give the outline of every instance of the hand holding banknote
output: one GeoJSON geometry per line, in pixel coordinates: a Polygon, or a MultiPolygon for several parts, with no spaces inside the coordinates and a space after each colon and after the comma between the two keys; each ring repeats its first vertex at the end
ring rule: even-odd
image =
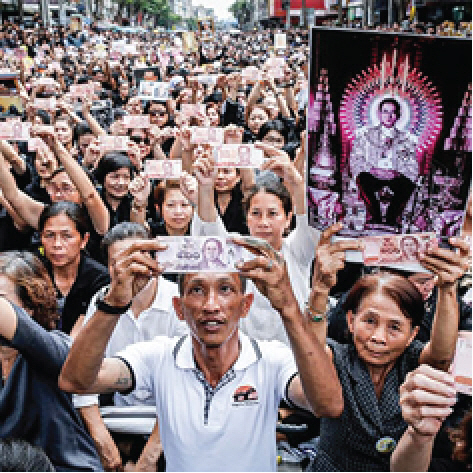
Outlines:
{"type": "Polygon", "coordinates": [[[192,168],[194,172],[200,187],[213,187],[217,176],[217,171],[213,157],[208,153],[203,152],[193,163],[192,168]]]}
{"type": "Polygon", "coordinates": [[[426,251],[420,254],[419,260],[423,267],[437,275],[437,286],[439,289],[451,289],[456,283],[470,267],[470,259],[467,254],[469,247],[468,239],[463,237],[453,237],[448,239],[450,244],[454,249],[453,250],[439,247],[427,247],[426,251]]]}
{"type": "Polygon", "coordinates": [[[146,176],[140,175],[136,175],[129,185],[129,191],[133,199],[133,207],[136,209],[141,209],[146,207],[151,190],[151,185],[149,180],[146,176]]]}

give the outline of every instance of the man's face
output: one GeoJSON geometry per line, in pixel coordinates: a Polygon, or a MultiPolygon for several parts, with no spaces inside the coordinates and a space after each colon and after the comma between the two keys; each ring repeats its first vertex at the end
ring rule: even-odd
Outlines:
{"type": "Polygon", "coordinates": [[[396,106],[392,103],[388,102],[383,104],[380,110],[379,115],[380,121],[383,126],[387,128],[393,128],[396,122],[397,122],[398,118],[396,111],[396,106]]]}
{"type": "Polygon", "coordinates": [[[237,331],[239,319],[246,316],[253,300],[253,294],[243,294],[241,283],[238,273],[201,273],[185,274],[183,282],[183,296],[173,298],[173,302],[176,313],[180,320],[186,321],[195,340],[208,348],[219,348],[231,339],[237,339],[237,331]]]}

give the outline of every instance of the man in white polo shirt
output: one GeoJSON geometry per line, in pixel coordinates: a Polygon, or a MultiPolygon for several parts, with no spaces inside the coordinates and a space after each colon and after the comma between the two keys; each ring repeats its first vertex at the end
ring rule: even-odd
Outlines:
{"type": "Polygon", "coordinates": [[[146,252],[164,249],[158,241],[135,241],[118,256],[112,269],[110,290],[102,301],[97,302],[98,310],[76,338],[65,363],[59,381],[60,387],[67,391],[85,393],[118,391],[124,393],[136,389],[150,390],[154,396],[161,437],[168,470],[196,471],[276,471],[276,451],[275,430],[278,406],[281,399],[322,416],[339,416],[343,409],[342,391],[333,367],[308,319],[302,315],[291,287],[284,259],[265,242],[245,241],[241,238],[240,243],[258,255],[255,259],[239,266],[240,273],[193,273],[180,277],[180,296],[173,299],[176,315],[188,324],[191,335],[179,338],[157,337],[151,341],[131,345],[113,358],[103,358],[107,343],[121,313],[125,312],[132,297],[133,278],[159,274],[162,268],[146,252]],[[281,316],[291,342],[292,351],[278,341],[257,342],[238,331],[238,320],[247,314],[253,299],[253,294],[244,294],[244,277],[251,278],[281,316]]]}

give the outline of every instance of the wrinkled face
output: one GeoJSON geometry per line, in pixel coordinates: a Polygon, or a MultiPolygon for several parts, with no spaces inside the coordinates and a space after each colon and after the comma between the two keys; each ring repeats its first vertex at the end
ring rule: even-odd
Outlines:
{"type": "Polygon", "coordinates": [[[50,149],[46,146],[40,148],[36,153],[34,164],[36,170],[40,178],[46,180],[50,178],[52,174],[58,167],[58,163],[54,155],[50,149]]]}
{"type": "Polygon", "coordinates": [[[169,117],[165,104],[156,103],[152,103],[150,107],[149,112],[150,118],[150,122],[152,125],[156,125],[163,128],[168,121],[169,117]]]}
{"type": "Polygon", "coordinates": [[[129,167],[123,167],[107,174],[106,175],[104,181],[104,187],[107,195],[115,199],[120,199],[124,197],[128,194],[128,189],[131,179],[131,175],[129,167]]]}
{"type": "Polygon", "coordinates": [[[56,121],[54,129],[55,129],[55,132],[58,136],[60,142],[64,144],[68,144],[72,142],[73,133],[71,128],[67,122],[62,120],[60,121],[56,121]]]}
{"type": "Polygon", "coordinates": [[[46,186],[46,190],[50,196],[52,202],[66,201],[76,203],[80,205],[82,201],[80,194],[78,190],[71,180],[66,172],[58,172],[53,178],[49,180],[46,186]]]}
{"type": "Polygon", "coordinates": [[[248,126],[252,133],[257,134],[259,130],[264,123],[269,120],[269,116],[265,110],[261,108],[255,107],[252,111],[248,119],[248,126]]]}
{"type": "Polygon", "coordinates": [[[183,286],[183,294],[180,298],[174,297],[173,302],[178,319],[186,321],[195,340],[207,348],[216,348],[220,347],[230,340],[235,340],[239,336],[237,331],[239,319],[246,316],[253,299],[253,294],[243,294],[240,279],[237,273],[193,273],[184,275],[183,286]]]}
{"type": "Polygon", "coordinates": [[[265,240],[275,249],[279,251],[281,249],[284,232],[289,228],[292,216],[292,211],[287,216],[284,210],[282,201],[276,195],[262,191],[260,191],[251,198],[247,216],[247,224],[251,235],[265,240]]]}
{"type": "Polygon", "coordinates": [[[220,193],[227,192],[231,191],[240,181],[240,177],[237,172],[236,168],[218,168],[217,173],[217,177],[215,183],[215,190],[220,193]]]}
{"type": "Polygon", "coordinates": [[[219,125],[220,119],[218,112],[216,108],[217,107],[209,107],[207,111],[207,115],[210,121],[210,126],[214,126],[215,127],[219,125]]]}
{"type": "Polygon", "coordinates": [[[185,233],[191,220],[193,212],[193,208],[179,189],[168,189],[165,194],[165,198],[162,207],[162,217],[167,227],[172,230],[185,233]]]}
{"type": "Polygon", "coordinates": [[[355,315],[350,310],[347,314],[348,326],[353,338],[358,355],[366,364],[378,367],[391,364],[401,355],[417,334],[418,328],[413,329],[411,321],[402,312],[394,300],[380,292],[375,292],[364,297],[355,315]]]}
{"type": "Polygon", "coordinates": [[[396,106],[392,103],[388,102],[383,104],[379,112],[379,117],[381,124],[387,128],[393,128],[396,122],[397,122],[398,118],[396,111],[396,106]]]}
{"type": "Polygon", "coordinates": [[[76,261],[80,258],[80,250],[85,248],[88,238],[88,233],[82,238],[74,223],[70,218],[64,214],[59,215],[49,218],[46,222],[41,235],[42,244],[44,248],[45,256],[51,263],[55,267],[64,267],[76,261]]]}
{"type": "Polygon", "coordinates": [[[285,143],[284,138],[284,136],[279,132],[275,130],[271,130],[263,137],[262,141],[278,149],[282,149],[283,148],[285,143]]]}

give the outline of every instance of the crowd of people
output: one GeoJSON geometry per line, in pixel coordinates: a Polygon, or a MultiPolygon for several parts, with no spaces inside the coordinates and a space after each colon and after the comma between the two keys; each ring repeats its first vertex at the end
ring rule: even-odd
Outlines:
{"type": "Polygon", "coordinates": [[[450,370],[459,330],[471,331],[471,209],[470,198],[461,235],[450,239],[450,248],[431,248],[419,257],[425,273],[347,265],[344,252],[361,250],[361,240],[334,240],[341,222],[321,232],[308,225],[306,195],[305,119],[308,103],[309,32],[301,29],[287,30],[285,47],[275,48],[275,30],[236,33],[197,31],[192,45],[174,33],[127,33],[84,25],[81,32],[62,27],[28,29],[5,21],[0,31],[0,81],[9,93],[1,114],[3,122],[28,124],[29,139],[0,139],[0,359],[3,380],[0,389],[0,471],[157,471],[161,469],[184,471],[274,471],[277,467],[277,441],[296,447],[305,441],[314,447],[306,467],[315,471],[471,470],[471,396],[457,394],[450,370]],[[255,255],[236,264],[236,270],[168,273],[160,262],[164,236],[224,238],[255,255]],[[149,436],[127,436],[108,431],[99,407],[110,406],[156,406],[156,424],[149,436]],[[212,144],[193,139],[193,128],[222,128],[224,145],[248,144],[265,158],[259,168],[218,167],[212,144]],[[180,161],[180,176],[158,180],[147,172],[149,161],[180,161]],[[280,425],[306,425],[303,435],[275,430],[280,425]],[[146,82],[167,83],[166,93],[147,93],[146,82]]]}

